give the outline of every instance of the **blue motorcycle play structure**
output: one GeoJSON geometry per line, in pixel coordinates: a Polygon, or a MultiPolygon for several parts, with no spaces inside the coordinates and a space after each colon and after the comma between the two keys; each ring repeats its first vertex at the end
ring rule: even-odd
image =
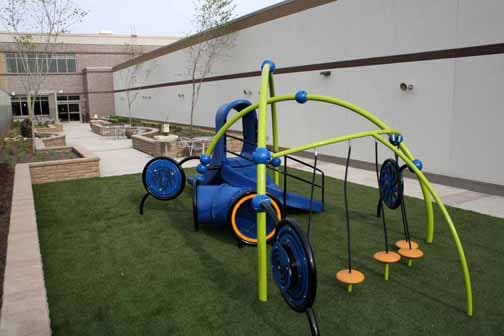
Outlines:
{"type": "MultiPolygon", "coordinates": [[[[201,225],[205,225],[220,228],[230,225],[238,240],[242,243],[252,245],[257,244],[256,223],[256,213],[252,206],[257,180],[257,170],[253,160],[253,154],[257,147],[257,115],[254,111],[242,119],[243,139],[229,135],[220,139],[217,144],[208,167],[197,179],[189,177],[186,182],[193,187],[193,217],[195,230],[201,225]],[[227,137],[241,140],[243,144],[240,153],[231,152],[227,150],[227,137]],[[229,157],[230,152],[234,157],[229,157]]],[[[174,169],[175,162],[167,158],[155,158],[147,164],[143,176],[144,184],[148,192],[142,201],[139,212],[143,213],[144,203],[149,194],[160,200],[169,200],[178,196],[183,191],[181,187],[186,176],[174,169]],[[157,184],[172,185],[172,188],[152,188],[156,184],[154,180],[165,178],[157,184]],[[170,171],[167,175],[161,171],[161,166],[165,166],[170,171]]],[[[267,194],[271,197],[273,206],[278,220],[282,219],[282,213],[290,209],[297,211],[306,211],[319,212],[323,211],[323,197],[321,201],[313,200],[298,194],[285,192],[268,175],[266,185],[267,194]]],[[[238,112],[251,105],[249,101],[241,99],[224,105],[217,111],[215,122],[216,133],[225,124],[229,113],[233,111],[238,112]]],[[[275,232],[275,223],[270,217],[267,224],[267,240],[271,239],[275,232]]],[[[199,157],[190,157],[178,163],[179,166],[193,159],[199,160],[199,157]]],[[[294,177],[307,183],[312,183],[299,177],[294,177]]],[[[318,168],[319,175],[324,176],[323,172],[318,168]]],[[[319,186],[322,190],[323,195],[323,182],[319,186]]],[[[290,159],[299,162],[296,158],[290,157],[290,159]]],[[[300,161],[307,166],[312,166],[300,161]]]]}

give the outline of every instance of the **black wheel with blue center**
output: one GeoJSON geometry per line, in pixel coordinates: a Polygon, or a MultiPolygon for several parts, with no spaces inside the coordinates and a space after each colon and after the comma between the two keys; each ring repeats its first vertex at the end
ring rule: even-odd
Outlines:
{"type": "Polygon", "coordinates": [[[185,187],[186,179],[184,171],[176,161],[170,158],[164,157],[158,157],[149,161],[144,168],[142,176],[144,186],[148,193],[158,200],[170,200],[178,197],[185,187]]]}
{"type": "Polygon", "coordinates": [[[404,188],[403,181],[402,173],[398,164],[396,160],[392,159],[386,159],[382,165],[380,171],[380,176],[379,183],[380,193],[382,200],[388,208],[393,209],[397,209],[400,205],[402,201],[404,188]]]}
{"type": "Polygon", "coordinates": [[[301,313],[312,307],[316,296],[317,278],[315,260],[311,246],[306,235],[299,225],[292,219],[286,218],[281,221],[277,229],[271,252],[271,261],[272,273],[274,281],[288,305],[294,310],[301,313]]]}

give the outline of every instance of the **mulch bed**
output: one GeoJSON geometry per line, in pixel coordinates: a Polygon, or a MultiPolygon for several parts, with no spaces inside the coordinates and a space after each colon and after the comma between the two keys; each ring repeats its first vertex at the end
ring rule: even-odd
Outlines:
{"type": "MultiPolygon", "coordinates": [[[[12,193],[13,189],[14,171],[6,164],[0,163],[0,239],[0,284],[3,284],[5,268],[6,264],[7,242],[9,229],[11,206],[12,193]]],[[[0,286],[0,307],[3,299],[3,286],[0,286]]]]}

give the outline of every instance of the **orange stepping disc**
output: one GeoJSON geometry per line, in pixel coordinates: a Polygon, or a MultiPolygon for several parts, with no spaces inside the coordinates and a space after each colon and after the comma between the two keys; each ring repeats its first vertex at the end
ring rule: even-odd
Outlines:
{"type": "Polygon", "coordinates": [[[381,251],[374,254],[374,259],[382,263],[389,264],[396,263],[400,261],[401,257],[399,254],[394,252],[390,251],[388,253],[384,251],[381,251]]]}
{"type": "Polygon", "coordinates": [[[336,273],[336,279],[342,283],[349,285],[353,285],[362,283],[364,281],[365,277],[363,273],[354,269],[352,269],[350,273],[349,269],[345,269],[336,273]]]}
{"type": "MultiPolygon", "coordinates": [[[[407,240],[400,240],[396,242],[395,245],[398,249],[408,249],[410,248],[409,244],[407,240]]],[[[419,248],[419,244],[413,241],[409,241],[411,242],[411,248],[413,249],[417,249],[419,248]]]]}
{"type": "Polygon", "coordinates": [[[401,248],[403,249],[399,249],[398,252],[402,257],[409,259],[419,259],[423,257],[424,253],[419,249],[412,249],[406,248],[408,249],[401,248]]]}

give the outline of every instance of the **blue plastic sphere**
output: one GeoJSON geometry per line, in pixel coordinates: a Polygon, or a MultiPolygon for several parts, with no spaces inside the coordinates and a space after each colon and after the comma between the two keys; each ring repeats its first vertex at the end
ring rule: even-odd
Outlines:
{"type": "Polygon", "coordinates": [[[400,134],[392,134],[390,135],[389,136],[389,141],[392,145],[397,146],[399,146],[404,140],[403,136],[400,134]]]}
{"type": "Polygon", "coordinates": [[[423,165],[422,161],[418,159],[414,159],[413,162],[413,163],[417,168],[418,170],[422,171],[423,167],[423,165]]]}
{"type": "Polygon", "coordinates": [[[271,204],[271,200],[270,200],[269,196],[265,195],[256,195],[252,200],[252,205],[253,209],[257,212],[264,212],[265,210],[262,206],[261,204],[264,202],[271,204]]]}
{"type": "Polygon", "coordinates": [[[203,175],[198,174],[198,176],[197,174],[194,178],[194,181],[198,183],[198,184],[203,182],[205,179],[203,175]]]}
{"type": "Polygon", "coordinates": [[[200,163],[203,165],[207,165],[209,164],[211,160],[210,156],[204,154],[202,155],[201,155],[200,159],[200,163]]]}
{"type": "Polygon", "coordinates": [[[206,165],[200,164],[197,167],[197,172],[201,174],[204,174],[208,172],[208,167],[206,165]]]}
{"type": "Polygon", "coordinates": [[[303,91],[298,91],[295,95],[295,99],[298,103],[302,104],[306,103],[307,99],[307,92],[302,90],[303,91]]]}
{"type": "Polygon", "coordinates": [[[267,60],[263,61],[263,62],[261,66],[261,70],[262,70],[265,64],[269,64],[270,68],[270,73],[274,73],[276,69],[276,66],[274,62],[270,60],[267,60]]]}
{"type": "Polygon", "coordinates": [[[275,167],[279,167],[280,166],[282,162],[280,158],[275,158],[271,160],[271,164],[275,167]]]}
{"type": "Polygon", "coordinates": [[[253,161],[257,164],[268,164],[271,158],[271,153],[265,148],[257,148],[253,154],[253,161]]]}

